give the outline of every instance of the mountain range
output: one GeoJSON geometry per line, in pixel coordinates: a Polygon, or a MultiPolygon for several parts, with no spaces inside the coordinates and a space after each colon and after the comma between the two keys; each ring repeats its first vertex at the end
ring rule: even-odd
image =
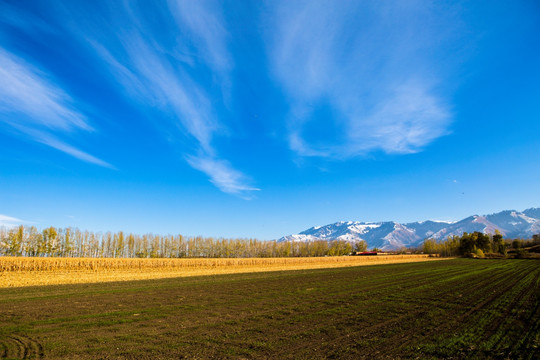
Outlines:
{"type": "Polygon", "coordinates": [[[484,216],[474,215],[455,222],[436,221],[430,220],[403,224],[391,221],[373,223],[353,221],[343,221],[323,226],[316,226],[299,233],[282,237],[277,241],[285,241],[344,240],[352,242],[363,240],[367,242],[369,248],[378,248],[384,250],[391,250],[406,247],[420,247],[425,239],[430,238],[440,240],[455,235],[461,236],[465,232],[471,233],[476,231],[494,235],[496,229],[506,238],[530,238],[535,234],[540,233],[540,208],[531,208],[520,212],[513,210],[507,210],[484,216]]]}

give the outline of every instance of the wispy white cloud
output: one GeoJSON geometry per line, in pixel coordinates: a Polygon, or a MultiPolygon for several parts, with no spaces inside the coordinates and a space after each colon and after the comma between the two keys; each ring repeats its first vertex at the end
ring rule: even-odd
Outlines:
{"type": "Polygon", "coordinates": [[[90,163],[116,170],[114,166],[98,158],[68,144],[63,142],[55,137],[45,134],[42,135],[44,136],[37,138],[37,141],[70,155],[80,160],[90,163]]]}
{"type": "MultiPolygon", "coordinates": [[[[54,85],[48,78],[49,76],[20,58],[0,48],[0,104],[0,112],[11,114],[22,114],[26,116],[22,119],[10,120],[19,122],[23,121],[29,125],[37,125],[57,130],[69,131],[78,128],[86,130],[92,130],[84,116],[73,108],[71,98],[60,88],[54,85]]],[[[2,116],[3,121],[10,121],[8,117],[2,116]]]]}
{"type": "Polygon", "coordinates": [[[399,154],[417,152],[437,138],[448,133],[451,114],[443,96],[436,91],[440,84],[434,59],[429,49],[440,46],[438,37],[444,24],[438,25],[430,7],[413,1],[389,5],[383,3],[306,1],[290,3],[275,7],[272,31],[267,34],[268,52],[276,81],[280,84],[292,107],[288,120],[289,147],[301,156],[348,158],[379,150],[399,154]],[[318,139],[308,135],[307,127],[339,128],[340,136],[318,139]],[[321,120],[320,109],[328,106],[335,116],[321,120]]]}
{"type": "Polygon", "coordinates": [[[158,4],[149,9],[144,5],[126,2],[121,6],[101,8],[101,13],[88,16],[68,7],[70,17],[80,20],[71,23],[70,32],[76,35],[104,63],[122,92],[138,107],[150,111],[157,126],[166,128],[168,138],[172,137],[184,147],[191,142],[191,153],[198,156],[186,156],[187,162],[191,167],[207,174],[214,185],[224,192],[248,198],[247,193],[258,190],[247,186],[247,177],[218,155],[218,151],[213,144],[214,138],[228,134],[227,127],[215,110],[217,95],[222,104],[227,102],[230,81],[229,73],[233,67],[233,62],[227,46],[228,36],[219,4],[205,1],[195,2],[169,1],[165,4],[158,4]],[[122,30],[111,31],[111,27],[122,30]],[[147,16],[152,11],[152,17],[147,16]]]}
{"type": "Polygon", "coordinates": [[[245,175],[233,169],[227,161],[205,157],[188,156],[187,160],[190,165],[206,174],[210,179],[211,182],[223,192],[239,196],[245,199],[251,199],[253,196],[253,191],[259,191],[260,189],[248,186],[247,184],[249,181],[245,175]]]}
{"type": "Polygon", "coordinates": [[[447,127],[450,115],[440,100],[421,84],[406,83],[395,89],[393,93],[380,101],[370,114],[360,121],[350,123],[348,137],[353,147],[348,150],[344,149],[342,153],[352,156],[378,148],[390,153],[412,153],[420,150],[435,139],[448,133],[447,127]]]}
{"type": "Polygon", "coordinates": [[[27,221],[23,220],[13,217],[1,214],[0,215],[0,227],[12,227],[27,223],[29,223],[27,221]]]}
{"type": "Polygon", "coordinates": [[[222,100],[227,104],[230,102],[230,95],[231,81],[229,74],[234,66],[234,62],[227,47],[229,40],[229,35],[224,23],[223,12],[223,8],[213,1],[206,0],[196,1],[168,0],[168,10],[174,18],[178,28],[183,29],[187,29],[193,39],[191,47],[199,59],[200,59],[212,70],[213,76],[217,78],[216,82],[221,89],[222,100]]]}
{"type": "Polygon", "coordinates": [[[52,133],[68,133],[76,130],[93,131],[85,116],[76,109],[70,96],[60,87],[51,80],[51,76],[25,61],[21,58],[10,53],[4,49],[0,48],[0,121],[9,125],[34,141],[47,145],[83,161],[98,165],[112,168],[111,165],[75,147],[57,139],[52,133]]]}
{"type": "Polygon", "coordinates": [[[214,71],[227,73],[233,66],[233,62],[227,49],[228,33],[225,27],[221,9],[215,2],[205,1],[193,1],[169,0],[168,3],[169,10],[175,20],[178,27],[183,28],[187,28],[194,38],[193,42],[198,45],[195,49],[204,60],[205,63],[212,67],[214,71]]]}
{"type": "Polygon", "coordinates": [[[140,34],[136,33],[125,39],[121,39],[124,48],[128,55],[127,59],[117,60],[105,49],[101,47],[96,48],[104,57],[119,82],[135,96],[138,102],[157,109],[166,114],[170,112],[174,117],[173,125],[178,126],[192,136],[206,152],[213,152],[211,145],[212,135],[220,126],[211,112],[211,104],[204,92],[193,80],[174,67],[167,58],[155,50],[140,34]],[[127,62],[129,67],[122,65],[120,61],[127,62]]]}

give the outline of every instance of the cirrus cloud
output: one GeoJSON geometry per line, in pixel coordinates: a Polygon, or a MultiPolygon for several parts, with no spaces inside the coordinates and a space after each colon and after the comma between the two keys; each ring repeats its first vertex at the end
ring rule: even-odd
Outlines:
{"type": "Polygon", "coordinates": [[[73,132],[77,130],[89,131],[93,130],[85,116],[75,108],[73,99],[58,85],[53,82],[51,76],[28,62],[0,47],[0,121],[8,125],[19,133],[36,142],[44,144],[83,161],[106,167],[113,168],[113,166],[106,162],[58,139],[59,134],[73,132]]]}
{"type": "Polygon", "coordinates": [[[314,1],[280,4],[274,8],[273,32],[267,34],[268,51],[275,80],[281,86],[291,108],[287,121],[289,147],[300,156],[321,157],[345,159],[380,150],[390,154],[405,154],[419,151],[434,140],[449,133],[451,114],[444,97],[436,91],[441,81],[434,75],[436,64],[426,49],[437,44],[443,32],[442,25],[437,25],[436,16],[429,7],[413,1],[396,4],[336,2],[314,1]],[[307,130],[313,127],[338,129],[339,136],[316,138],[307,130]],[[321,109],[329,108],[334,116],[326,116],[321,109]],[[434,27],[426,32],[425,27],[434,27]]]}

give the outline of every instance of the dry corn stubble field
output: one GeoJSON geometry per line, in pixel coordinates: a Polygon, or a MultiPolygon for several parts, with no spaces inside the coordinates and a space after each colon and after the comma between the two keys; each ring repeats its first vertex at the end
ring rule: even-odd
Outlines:
{"type": "Polygon", "coordinates": [[[374,256],[311,257],[307,258],[228,258],[210,259],[206,258],[184,259],[132,259],[110,258],[36,258],[14,257],[0,257],[0,288],[7,287],[104,282],[124,281],[221,274],[309,269],[314,268],[327,268],[425,261],[441,260],[441,258],[428,257],[427,255],[379,255],[374,256]]]}
{"type": "Polygon", "coordinates": [[[0,357],[9,358],[88,359],[329,359],[469,358],[480,359],[537,359],[540,354],[540,263],[536,260],[491,260],[454,259],[446,261],[422,262],[366,266],[185,277],[121,282],[6,288],[0,289],[0,357]]]}

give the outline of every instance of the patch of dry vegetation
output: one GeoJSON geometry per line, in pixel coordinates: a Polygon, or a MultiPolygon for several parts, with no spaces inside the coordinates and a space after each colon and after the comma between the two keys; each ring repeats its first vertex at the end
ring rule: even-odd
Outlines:
{"type": "Polygon", "coordinates": [[[426,255],[381,255],[377,256],[360,257],[356,256],[292,258],[209,258],[187,259],[159,259],[78,258],[0,257],[0,288],[11,287],[121,281],[192,276],[255,272],[342,267],[440,260],[426,255]]]}

